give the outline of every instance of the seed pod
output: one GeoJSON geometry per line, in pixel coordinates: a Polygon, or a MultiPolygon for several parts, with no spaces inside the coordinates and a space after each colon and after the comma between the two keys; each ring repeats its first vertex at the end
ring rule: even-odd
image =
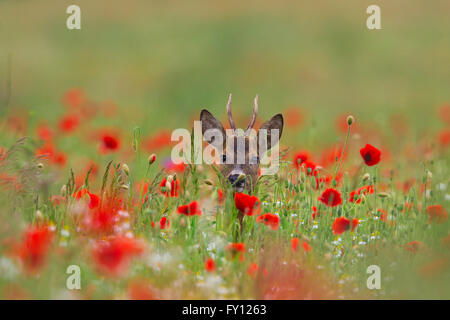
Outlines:
{"type": "Polygon", "coordinates": [[[350,127],[352,125],[354,121],[354,117],[351,115],[350,114],[347,118],[347,123],[350,127]]]}
{"type": "Polygon", "coordinates": [[[37,166],[37,168],[41,169],[45,166],[41,163],[38,163],[37,166]]]}

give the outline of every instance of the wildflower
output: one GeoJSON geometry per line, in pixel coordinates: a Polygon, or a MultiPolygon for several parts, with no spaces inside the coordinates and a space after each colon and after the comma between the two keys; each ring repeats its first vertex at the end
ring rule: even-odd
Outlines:
{"type": "Polygon", "coordinates": [[[146,280],[134,280],[129,284],[128,289],[128,294],[130,299],[133,300],[155,300],[156,298],[150,286],[144,281],[146,280]]]}
{"type": "Polygon", "coordinates": [[[348,219],[344,217],[340,217],[336,218],[332,225],[333,234],[337,235],[343,233],[351,228],[351,231],[355,231],[354,230],[357,226],[359,224],[359,220],[358,219],[354,219],[351,221],[348,219]]]}
{"type": "Polygon", "coordinates": [[[255,263],[251,263],[248,268],[247,273],[250,277],[254,278],[257,274],[259,270],[259,266],[255,263]]]}
{"type": "Polygon", "coordinates": [[[293,161],[294,166],[298,169],[300,169],[300,166],[309,159],[309,155],[308,153],[304,151],[299,151],[301,152],[297,152],[294,156],[293,161]]]}
{"type": "Polygon", "coordinates": [[[207,272],[211,272],[215,270],[215,263],[213,259],[212,258],[208,258],[205,263],[205,269],[207,272]]]}
{"type": "Polygon", "coordinates": [[[218,199],[220,204],[224,203],[223,202],[223,191],[220,189],[219,188],[217,192],[218,194],[218,199]]]}
{"type": "Polygon", "coordinates": [[[75,89],[77,88],[66,91],[63,98],[63,102],[67,107],[71,108],[75,108],[79,107],[84,103],[86,99],[84,93],[81,89],[75,89]]]}
{"type": "Polygon", "coordinates": [[[177,208],[177,212],[180,214],[187,215],[185,216],[201,215],[202,213],[200,209],[199,208],[197,201],[193,201],[189,204],[180,206],[177,208]]]}
{"type": "Polygon", "coordinates": [[[287,127],[294,128],[298,128],[301,124],[303,120],[303,116],[299,109],[294,106],[291,107],[284,111],[286,122],[287,127]]]}
{"type": "Polygon", "coordinates": [[[373,166],[379,163],[380,161],[381,155],[381,151],[373,146],[369,144],[365,144],[367,145],[359,151],[364,161],[367,166],[373,166]]]}
{"type": "Polygon", "coordinates": [[[296,251],[300,240],[298,239],[300,238],[292,238],[291,241],[291,247],[293,251],[296,251]]]}
{"type": "Polygon", "coordinates": [[[178,180],[172,180],[170,183],[170,190],[167,190],[166,187],[167,183],[167,179],[165,177],[160,184],[160,189],[161,193],[165,195],[167,197],[178,197],[178,192],[180,188],[180,185],[178,180]]]}
{"type": "Polygon", "coordinates": [[[320,198],[319,196],[319,200],[323,203],[328,206],[334,207],[339,205],[342,204],[342,200],[340,192],[338,190],[331,188],[327,188],[322,194],[320,198]]]}
{"type": "Polygon", "coordinates": [[[120,142],[117,136],[112,134],[104,133],[101,137],[101,151],[105,153],[108,152],[112,152],[117,151],[120,147],[120,142]]]}
{"type": "Polygon", "coordinates": [[[100,201],[100,197],[92,193],[88,192],[89,198],[90,196],[90,201],[88,205],[89,208],[92,209],[93,209],[99,206],[100,201]]]}
{"type": "Polygon", "coordinates": [[[170,225],[170,223],[168,219],[166,218],[168,217],[162,217],[160,220],[160,227],[162,230],[168,228],[170,225]]]}
{"type": "Polygon", "coordinates": [[[450,145],[450,129],[442,129],[439,133],[439,140],[440,144],[444,147],[450,145]]]}
{"type": "Polygon", "coordinates": [[[75,130],[79,123],[79,119],[78,116],[74,115],[65,115],[59,122],[59,126],[60,130],[64,133],[69,133],[75,130]]]}
{"type": "Polygon", "coordinates": [[[305,252],[310,252],[311,250],[311,248],[309,244],[305,241],[303,241],[302,245],[305,252]]]}
{"type": "Polygon", "coordinates": [[[47,141],[51,140],[53,136],[53,132],[51,128],[46,124],[41,124],[37,126],[36,131],[38,137],[42,140],[47,141]]]}
{"type": "Polygon", "coordinates": [[[225,249],[228,251],[230,251],[233,257],[237,255],[239,255],[239,259],[240,261],[244,261],[244,257],[243,255],[245,252],[245,247],[244,243],[230,243],[225,249]]]}
{"type": "Polygon", "coordinates": [[[259,214],[261,208],[259,199],[256,196],[252,195],[252,196],[242,193],[235,193],[235,205],[238,210],[244,214],[250,216],[259,214]]]}
{"type": "Polygon", "coordinates": [[[271,228],[272,230],[276,230],[279,226],[280,220],[278,216],[274,214],[268,213],[261,215],[256,218],[256,222],[263,223],[271,228]]]}
{"type": "Polygon", "coordinates": [[[142,253],[143,247],[135,239],[121,236],[116,236],[106,241],[102,240],[96,242],[92,249],[92,256],[95,263],[100,272],[110,276],[117,276],[123,273],[127,268],[130,262],[133,257],[142,253]]]}
{"type": "Polygon", "coordinates": [[[39,226],[35,227],[31,226],[25,232],[24,237],[22,242],[17,249],[17,253],[22,262],[24,266],[25,270],[31,273],[35,273],[42,269],[47,259],[48,254],[53,238],[53,234],[48,226],[39,226]]]}
{"type": "Polygon", "coordinates": [[[374,187],[371,183],[371,185],[367,185],[360,188],[350,193],[349,201],[351,202],[355,202],[355,200],[357,204],[361,203],[362,197],[363,196],[367,194],[373,194],[374,192],[374,187]]]}
{"type": "Polygon", "coordinates": [[[432,205],[427,207],[426,212],[429,216],[428,221],[428,223],[435,222],[439,224],[444,222],[448,219],[448,214],[446,210],[439,204],[437,205],[432,205]]]}

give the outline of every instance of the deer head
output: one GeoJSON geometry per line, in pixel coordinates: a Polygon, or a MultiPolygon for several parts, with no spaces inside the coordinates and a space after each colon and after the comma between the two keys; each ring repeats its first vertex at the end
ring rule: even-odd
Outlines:
{"type": "Polygon", "coordinates": [[[243,132],[237,129],[232,115],[231,106],[232,95],[230,93],[226,109],[231,129],[225,130],[221,122],[214,117],[209,111],[204,109],[201,111],[200,118],[202,126],[202,133],[205,140],[214,147],[220,158],[221,171],[224,176],[237,192],[241,192],[245,189],[251,192],[257,181],[260,163],[260,158],[277,143],[281,135],[283,127],[283,118],[281,114],[276,115],[266,122],[256,131],[253,129],[258,111],[258,96],[255,97],[254,102],[253,113],[246,130],[243,132]],[[267,141],[263,144],[259,143],[264,140],[267,141]]]}

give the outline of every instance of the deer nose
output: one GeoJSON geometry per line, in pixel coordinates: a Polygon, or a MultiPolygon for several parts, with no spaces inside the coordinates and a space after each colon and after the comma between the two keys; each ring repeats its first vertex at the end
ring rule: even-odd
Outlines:
{"type": "Polygon", "coordinates": [[[240,175],[238,174],[232,174],[234,175],[230,175],[228,178],[228,179],[230,183],[230,184],[235,185],[236,181],[237,182],[240,175]]]}

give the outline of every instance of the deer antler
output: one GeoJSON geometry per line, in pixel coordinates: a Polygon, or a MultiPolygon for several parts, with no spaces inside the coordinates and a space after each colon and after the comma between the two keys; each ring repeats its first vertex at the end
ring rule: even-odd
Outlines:
{"type": "Polygon", "coordinates": [[[228,119],[232,130],[236,131],[236,128],[235,123],[232,116],[231,107],[232,94],[230,92],[226,108],[227,109],[228,119]]]}
{"type": "Polygon", "coordinates": [[[256,95],[254,100],[254,104],[253,113],[251,119],[245,132],[248,134],[248,131],[253,128],[254,123],[255,123],[258,112],[258,95],[256,95]]]}

